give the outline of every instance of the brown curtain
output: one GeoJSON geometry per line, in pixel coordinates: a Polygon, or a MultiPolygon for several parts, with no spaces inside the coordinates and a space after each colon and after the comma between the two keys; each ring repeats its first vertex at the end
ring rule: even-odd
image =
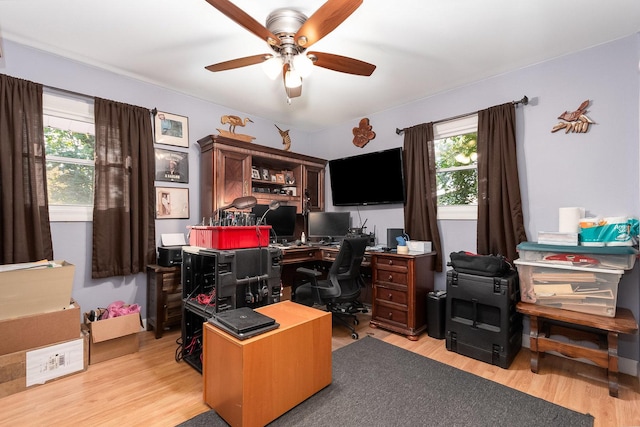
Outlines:
{"type": "Polygon", "coordinates": [[[42,85],[0,74],[0,264],[30,262],[45,259],[53,260],[53,251],[48,210],[48,205],[43,120],[42,85]]]}
{"type": "Polygon", "coordinates": [[[433,123],[426,123],[404,129],[404,153],[407,195],[404,213],[405,230],[412,240],[431,241],[436,257],[435,271],[443,272],[443,260],[440,235],[437,220],[437,191],[433,123]]]}
{"type": "Polygon", "coordinates": [[[154,169],[153,140],[151,115],[148,109],[95,98],[95,126],[96,134],[95,187],[93,229],[92,278],[99,278],[134,274],[145,271],[146,265],[155,262],[155,233],[154,210],[154,169]]]}
{"type": "Polygon", "coordinates": [[[517,161],[515,130],[515,107],[512,102],[478,111],[478,204],[477,251],[481,254],[500,254],[512,260],[517,258],[516,246],[527,239],[524,227],[517,161]]]}

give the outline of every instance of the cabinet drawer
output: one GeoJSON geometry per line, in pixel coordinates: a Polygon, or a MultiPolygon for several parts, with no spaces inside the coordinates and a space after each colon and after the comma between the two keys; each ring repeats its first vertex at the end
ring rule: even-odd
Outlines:
{"type": "Polygon", "coordinates": [[[374,295],[374,299],[384,301],[392,302],[398,304],[407,305],[408,300],[406,291],[397,290],[379,286],[375,286],[374,295]]]}
{"type": "Polygon", "coordinates": [[[381,255],[376,255],[376,268],[386,270],[390,269],[403,271],[407,271],[409,265],[409,261],[405,258],[394,257],[381,255]]]}
{"type": "Polygon", "coordinates": [[[165,272],[162,276],[162,285],[164,291],[173,292],[177,285],[179,285],[181,281],[181,274],[179,268],[177,271],[171,272],[165,272]]]}
{"type": "Polygon", "coordinates": [[[408,276],[406,272],[399,272],[393,271],[383,270],[377,269],[375,277],[376,281],[392,283],[406,286],[408,282],[408,276]]]}
{"type": "Polygon", "coordinates": [[[391,322],[399,324],[397,325],[407,326],[408,322],[408,316],[406,311],[399,309],[386,306],[387,305],[378,304],[375,311],[374,315],[374,319],[383,322],[391,322]]]}

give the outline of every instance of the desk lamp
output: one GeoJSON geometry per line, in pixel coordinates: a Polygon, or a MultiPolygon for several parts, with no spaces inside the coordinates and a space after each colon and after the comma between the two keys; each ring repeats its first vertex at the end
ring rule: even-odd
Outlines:
{"type": "Polygon", "coordinates": [[[258,226],[262,224],[262,222],[266,216],[269,212],[277,209],[280,207],[280,203],[278,201],[272,200],[269,204],[269,206],[260,219],[257,223],[258,226]]]}
{"type": "Polygon", "coordinates": [[[257,203],[257,199],[252,196],[243,196],[234,199],[231,203],[218,209],[217,212],[218,220],[220,220],[220,216],[221,212],[227,209],[231,208],[235,208],[241,210],[248,209],[254,207],[257,203]]]}

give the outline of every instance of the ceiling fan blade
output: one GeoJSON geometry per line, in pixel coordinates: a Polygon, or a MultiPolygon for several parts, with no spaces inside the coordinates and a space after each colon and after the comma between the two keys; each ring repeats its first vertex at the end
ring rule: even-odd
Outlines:
{"type": "Polygon", "coordinates": [[[205,0],[211,5],[232,20],[271,45],[280,45],[280,39],[265,27],[241,9],[228,0],[205,0]]]}
{"type": "Polygon", "coordinates": [[[207,66],[205,68],[210,71],[215,72],[228,70],[247,66],[261,63],[273,57],[273,55],[267,54],[256,55],[230,60],[207,66]]]}
{"type": "Polygon", "coordinates": [[[286,82],[286,74],[289,69],[289,64],[285,63],[283,66],[283,70],[282,74],[283,78],[283,83],[287,96],[289,99],[301,96],[302,90],[302,85],[292,88],[287,87],[286,82]]]}
{"type": "Polygon", "coordinates": [[[316,52],[308,52],[307,56],[315,56],[314,65],[336,71],[350,74],[366,76],[370,76],[376,68],[375,65],[362,61],[348,57],[328,53],[316,52]]]}
{"type": "Polygon", "coordinates": [[[298,30],[294,38],[296,44],[306,49],[331,32],[347,18],[362,4],[363,0],[328,0],[311,16],[306,21],[298,30]]]}

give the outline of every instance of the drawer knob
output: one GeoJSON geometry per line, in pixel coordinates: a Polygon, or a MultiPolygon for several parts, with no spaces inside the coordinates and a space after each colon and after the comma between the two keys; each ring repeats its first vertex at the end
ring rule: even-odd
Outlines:
{"type": "Polygon", "coordinates": [[[393,260],[388,260],[388,265],[393,265],[393,260]]]}
{"type": "Polygon", "coordinates": [[[390,319],[391,320],[393,316],[393,315],[390,311],[387,316],[389,320],[390,319]]]}
{"type": "Polygon", "coordinates": [[[393,295],[390,293],[388,295],[388,300],[392,300],[393,295]]]}
{"type": "Polygon", "coordinates": [[[392,281],[393,277],[391,274],[390,274],[388,278],[388,281],[392,281]]]}

